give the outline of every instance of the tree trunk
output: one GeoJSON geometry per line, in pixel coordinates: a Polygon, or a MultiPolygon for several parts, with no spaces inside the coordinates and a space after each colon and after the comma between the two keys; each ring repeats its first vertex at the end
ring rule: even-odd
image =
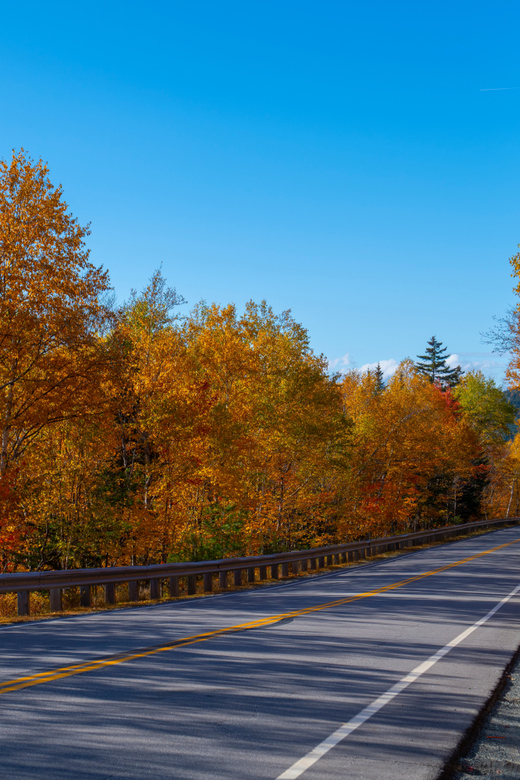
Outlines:
{"type": "Polygon", "coordinates": [[[1,476],[4,476],[7,469],[8,461],[8,454],[9,436],[11,425],[14,392],[13,389],[13,383],[11,382],[8,387],[7,393],[6,406],[2,436],[0,459],[0,472],[1,476]]]}

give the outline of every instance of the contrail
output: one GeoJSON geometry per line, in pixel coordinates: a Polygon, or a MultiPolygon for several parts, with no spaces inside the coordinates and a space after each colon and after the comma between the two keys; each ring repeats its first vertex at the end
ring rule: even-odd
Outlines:
{"type": "Polygon", "coordinates": [[[478,90],[480,91],[497,91],[512,90],[516,90],[520,88],[511,87],[513,88],[486,88],[478,90]]]}

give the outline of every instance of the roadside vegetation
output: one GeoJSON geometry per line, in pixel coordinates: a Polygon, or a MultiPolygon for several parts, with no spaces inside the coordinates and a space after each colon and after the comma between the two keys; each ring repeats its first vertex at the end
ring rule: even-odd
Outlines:
{"type": "MultiPolygon", "coordinates": [[[[45,164],[32,161],[22,149],[0,166],[0,572],[212,559],[247,554],[259,554],[400,533],[490,517],[520,515],[520,441],[515,428],[516,409],[501,388],[478,372],[465,373],[446,364],[446,349],[434,336],[416,362],[406,359],[386,383],[381,371],[330,375],[326,359],[311,352],[307,331],[287,313],[275,314],[266,302],[249,303],[242,313],[232,304],[221,306],[201,303],[188,313],[184,300],[156,270],[147,287],[121,306],[114,305],[108,273],[92,264],[85,242],[90,231],[71,215],[60,188],[52,185],[45,164]]],[[[513,387],[518,380],[518,356],[509,373],[513,387]]],[[[512,260],[514,276],[520,278],[518,256],[512,260]]]]}

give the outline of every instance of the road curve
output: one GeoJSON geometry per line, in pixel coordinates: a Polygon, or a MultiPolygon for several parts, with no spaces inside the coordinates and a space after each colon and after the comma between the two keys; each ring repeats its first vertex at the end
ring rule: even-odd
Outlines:
{"type": "Polygon", "coordinates": [[[117,780],[290,780],[301,777],[305,780],[436,780],[445,762],[495,686],[502,671],[520,643],[520,529],[515,527],[355,568],[251,591],[226,593],[195,600],[0,627],[0,777],[12,780],[117,780]]]}

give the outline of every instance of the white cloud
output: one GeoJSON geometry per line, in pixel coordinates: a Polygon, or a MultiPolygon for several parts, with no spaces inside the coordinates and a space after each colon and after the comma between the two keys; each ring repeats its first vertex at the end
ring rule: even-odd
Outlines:
{"type": "Polygon", "coordinates": [[[451,368],[455,368],[459,364],[464,372],[479,370],[486,376],[495,380],[500,384],[504,381],[504,377],[508,362],[507,358],[499,358],[496,353],[488,352],[482,352],[478,353],[455,353],[449,356],[446,360],[447,365],[451,368]]]}
{"type": "Polygon", "coordinates": [[[353,363],[351,361],[349,353],[345,353],[345,355],[339,358],[333,359],[329,361],[328,366],[330,371],[338,371],[341,373],[345,373],[346,369],[350,367],[351,368],[353,367],[353,363]]]}
{"type": "MultiPolygon", "coordinates": [[[[494,379],[499,386],[505,381],[505,373],[508,363],[507,357],[501,357],[492,352],[461,352],[451,354],[446,360],[447,365],[452,369],[459,365],[464,372],[475,370],[480,370],[486,377],[494,379]]],[[[391,378],[397,370],[399,363],[396,359],[392,358],[364,364],[359,368],[360,372],[374,371],[379,363],[383,372],[383,376],[385,381],[391,378]]],[[[345,373],[350,369],[357,368],[357,362],[347,353],[341,357],[330,360],[328,365],[331,372],[345,373]]]]}
{"type": "Polygon", "coordinates": [[[395,372],[399,366],[399,362],[392,358],[390,359],[382,360],[371,363],[364,364],[360,369],[363,374],[369,370],[373,371],[377,368],[378,362],[380,366],[383,373],[383,378],[386,382],[395,372]]]}

